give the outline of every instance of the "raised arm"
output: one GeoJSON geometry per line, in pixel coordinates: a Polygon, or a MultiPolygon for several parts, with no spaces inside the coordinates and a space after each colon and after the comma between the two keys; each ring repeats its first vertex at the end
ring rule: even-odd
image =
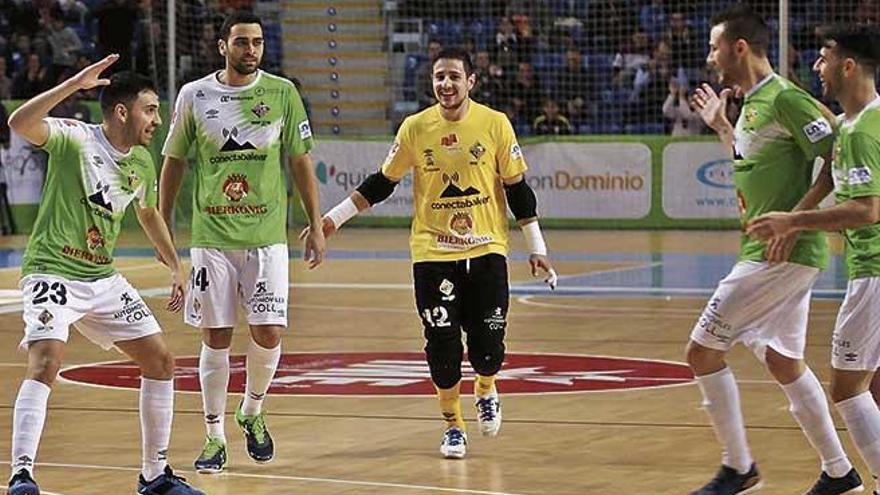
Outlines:
{"type": "Polygon", "coordinates": [[[43,119],[48,115],[49,111],[75,92],[89,89],[110,84],[110,80],[99,76],[104,70],[118,60],[119,55],[113,54],[106,57],[100,61],[85,68],[73,77],[27,101],[12,113],[8,121],[10,128],[29,142],[37,146],[43,146],[49,138],[49,126],[43,119]]]}

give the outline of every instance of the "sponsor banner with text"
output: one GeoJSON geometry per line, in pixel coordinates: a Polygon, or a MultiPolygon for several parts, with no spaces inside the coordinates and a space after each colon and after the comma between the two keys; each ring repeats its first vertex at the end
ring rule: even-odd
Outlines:
{"type": "Polygon", "coordinates": [[[704,142],[678,142],[667,145],[663,151],[662,174],[662,204],[664,213],[671,218],[680,219],[705,219],[738,218],[739,214],[733,179],[733,163],[724,147],[720,143],[704,142]]]}

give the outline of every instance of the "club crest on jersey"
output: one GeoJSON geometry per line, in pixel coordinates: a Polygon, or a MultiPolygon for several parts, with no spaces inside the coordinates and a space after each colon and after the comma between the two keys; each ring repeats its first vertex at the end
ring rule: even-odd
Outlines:
{"type": "Polygon", "coordinates": [[[746,109],[744,113],[744,118],[746,123],[750,125],[754,124],[754,123],[757,118],[759,114],[756,108],[751,107],[746,109]]]}
{"type": "Polygon", "coordinates": [[[46,325],[51,321],[55,318],[54,317],[51,312],[50,312],[46,309],[45,309],[39,314],[38,319],[42,325],[46,325]]]}
{"type": "Polygon", "coordinates": [[[270,112],[270,107],[261,101],[254,106],[251,110],[253,114],[262,119],[270,112]]]}
{"type": "Polygon", "coordinates": [[[230,201],[237,202],[246,197],[249,191],[249,186],[245,174],[230,174],[223,183],[222,189],[224,194],[230,201]]]}
{"type": "Polygon", "coordinates": [[[101,247],[105,247],[105,241],[103,236],[100,230],[97,226],[93,225],[87,230],[86,237],[87,245],[89,249],[93,251],[101,247]]]}
{"type": "Polygon", "coordinates": [[[475,164],[486,152],[486,149],[481,143],[477,142],[469,149],[469,152],[474,159],[476,161],[470,163],[475,164]]]}
{"type": "Polygon", "coordinates": [[[127,183],[129,191],[134,191],[141,185],[141,179],[132,169],[127,176],[127,183]]]}
{"type": "Polygon", "coordinates": [[[450,230],[459,236],[464,237],[470,234],[473,229],[473,220],[470,214],[466,212],[455,212],[452,217],[449,224],[450,230]]]}

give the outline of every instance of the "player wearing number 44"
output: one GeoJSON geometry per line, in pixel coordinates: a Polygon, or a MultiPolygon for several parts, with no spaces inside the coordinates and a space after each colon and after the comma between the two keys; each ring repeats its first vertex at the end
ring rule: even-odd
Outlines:
{"type": "Polygon", "coordinates": [[[527,166],[507,116],[468,99],[475,80],[468,53],[458,50],[444,50],[432,62],[432,81],[438,104],[405,119],[382,168],[364,180],[352,194],[323,217],[324,236],[334,233],[345,221],[389,197],[400,180],[409,171],[414,175],[414,211],[410,243],[412,252],[416,302],[424,328],[426,356],[446,424],[440,449],[446,458],[463,458],[467,443],[459,396],[463,350],[460,331],[467,333],[468,358],[477,375],[474,386],[476,411],[482,435],[496,436],[501,424],[501,408],[494,380],[504,360],[509,290],[507,267],[508,240],[506,206],[510,207],[526,237],[530,253],[529,261],[533,275],[544,270],[549,286],[555,287],[556,279],[537,220],[536,197],[523,176],[527,166]]]}
{"type": "MultiPolygon", "coordinates": [[[[51,89],[22,104],[9,118],[10,128],[49,154],[48,172],[37,219],[23,259],[21,281],[25,334],[20,346],[28,352],[27,374],[18,392],[13,415],[12,472],[7,494],[14,495],[39,495],[39,489],[33,478],[34,463],[45,419],[50,388],[58,372],[71,325],[102,348],[121,350],[137,363],[141,371],[140,410],[143,462],[136,493],[142,495],[203,495],[174,474],[166,462],[173,412],[173,361],[155,317],[133,287],[111,267],[113,250],[127,206],[135,201],[137,216],[145,232],[172,271],[172,292],[167,308],[179,312],[183,302],[184,275],[168,230],[156,207],[156,175],[153,161],[146,148],[160,123],[158,94],[149,79],[123,71],[106,80],[100,74],[118,59],[118,55],[111,55],[51,89]],[[51,109],[76,91],[101,87],[102,125],[93,125],[74,120],[46,118],[51,109]]],[[[85,491],[99,494],[107,488],[98,483],[85,491]]]]}

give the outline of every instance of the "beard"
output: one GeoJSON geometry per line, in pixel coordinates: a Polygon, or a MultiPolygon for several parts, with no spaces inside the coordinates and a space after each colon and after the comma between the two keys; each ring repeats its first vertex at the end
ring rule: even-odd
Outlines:
{"type": "Polygon", "coordinates": [[[260,64],[259,61],[253,67],[249,66],[243,62],[233,62],[229,65],[239,74],[245,76],[255,73],[258,69],[260,64]]]}

